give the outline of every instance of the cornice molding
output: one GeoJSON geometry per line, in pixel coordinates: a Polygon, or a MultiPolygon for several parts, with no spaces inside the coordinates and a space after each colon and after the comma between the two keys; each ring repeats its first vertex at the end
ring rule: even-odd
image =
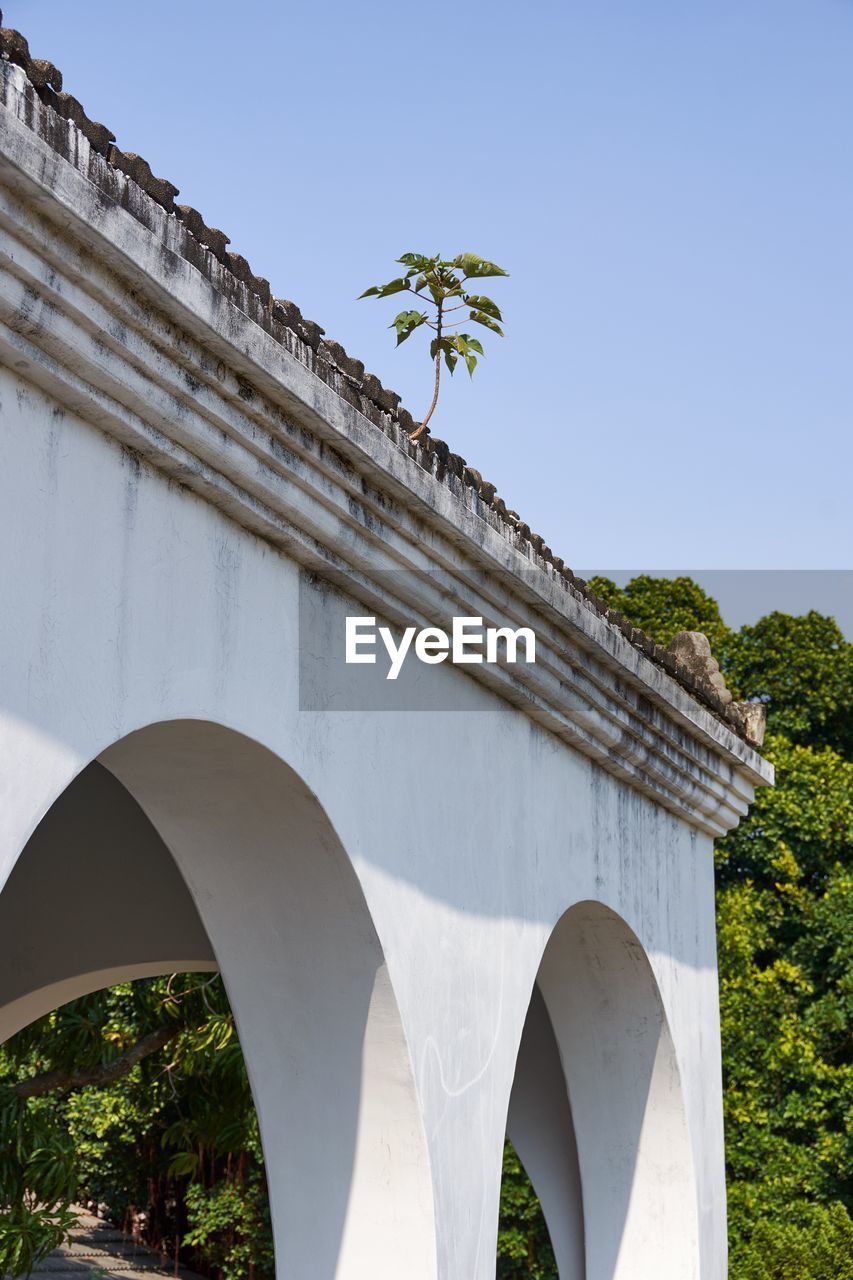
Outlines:
{"type": "Polygon", "coordinates": [[[744,815],[755,786],[772,782],[772,768],[747,743],[573,590],[555,569],[514,545],[472,487],[438,480],[419,463],[416,448],[389,420],[381,431],[329,382],[317,376],[251,317],[251,306],[231,302],[173,246],[186,229],[125,176],[111,171],[108,197],[100,171],[107,164],[79,134],[73,163],[43,141],[32,114],[50,110],[31,94],[22,70],[3,65],[5,104],[0,106],[0,361],[312,571],[343,579],[352,596],[396,623],[443,625],[455,613],[481,615],[488,625],[534,625],[539,643],[535,668],[472,668],[470,674],[601,766],[708,834],[721,835],[744,815]]]}

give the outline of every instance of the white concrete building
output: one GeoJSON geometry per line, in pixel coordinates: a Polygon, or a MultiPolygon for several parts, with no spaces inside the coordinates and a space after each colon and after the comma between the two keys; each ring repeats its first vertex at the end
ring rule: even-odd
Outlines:
{"type": "Polygon", "coordinates": [[[502,1144],[507,1127],[540,1194],[563,1280],[724,1280],[727,1250],[711,841],[736,824],[771,771],[750,742],[751,714],[731,704],[702,655],[683,663],[607,612],[479,476],[438,441],[408,442],[411,421],[391,394],[258,277],[140,158],[121,153],[14,32],[1,33],[0,97],[0,1040],[69,998],[125,978],[190,969],[221,968],[249,1064],[268,1168],[281,1280],[490,1280],[494,1275],[502,1144]],[[536,665],[423,666],[391,686],[380,671],[340,663],[346,614],[372,615],[389,626],[449,626],[457,614],[536,631],[536,665]]]}

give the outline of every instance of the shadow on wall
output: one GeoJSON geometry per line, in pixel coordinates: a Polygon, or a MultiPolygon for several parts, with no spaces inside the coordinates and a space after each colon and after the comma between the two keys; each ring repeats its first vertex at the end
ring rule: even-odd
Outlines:
{"type": "Polygon", "coordinates": [[[544,953],[523,1031],[506,1129],[540,1199],[562,1280],[697,1280],[699,1273],[698,1207],[692,1155],[678,1066],[655,977],[638,939],[620,917],[599,903],[583,902],[566,912],[555,928],[544,953]]]}
{"type": "Polygon", "coordinates": [[[50,809],[33,834],[0,893],[0,936],[4,961],[0,967],[0,1043],[29,1023],[68,1001],[117,982],[167,973],[213,971],[217,968],[211,944],[178,868],[157,832],[128,791],[101,765],[94,763],[84,769],[50,809]]]}
{"type": "Polygon", "coordinates": [[[296,774],[259,744],[209,722],[155,724],[115,744],[68,787],[33,834],[0,896],[0,1040],[66,1001],[115,982],[183,969],[221,969],[246,1058],[265,1152],[278,1267],[284,1275],[370,1275],[377,1280],[424,1280],[435,1275],[435,1235],[429,1163],[405,1036],[376,933],[353,869],[324,812],[296,774]]]}

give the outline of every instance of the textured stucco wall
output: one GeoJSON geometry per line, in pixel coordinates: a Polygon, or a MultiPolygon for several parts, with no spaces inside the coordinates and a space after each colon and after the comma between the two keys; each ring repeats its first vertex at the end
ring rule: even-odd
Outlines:
{"type": "MultiPolygon", "coordinates": [[[[606,903],[636,935],[651,966],[674,1049],[667,1066],[668,1116],[682,1105],[695,1186],[698,1257],[687,1234],[670,1242],[680,1279],[722,1280],[725,1273],[724,1200],[711,841],[567,747],[461,673],[433,667],[437,702],[445,706],[452,681],[471,712],[300,712],[297,685],[299,570],[296,565],[5,370],[0,370],[0,589],[13,606],[0,615],[0,884],[42,817],[81,769],[98,757],[140,803],[178,862],[232,993],[271,1158],[279,1259],[283,1275],[352,1278],[434,1275],[444,1280],[485,1280],[493,1275],[501,1147],[516,1056],[533,983],[554,925],[575,902],[606,903]],[[370,1271],[360,1224],[388,1222],[389,1212],[400,1228],[370,1271]],[[306,1242],[320,1227],[333,1244],[319,1263],[306,1242]],[[397,1163],[393,1179],[376,1154],[384,1141],[397,1163]],[[297,1042],[299,1072],[282,1069],[297,1042]]],[[[610,1244],[586,1250],[588,1280],[661,1280],[655,1255],[626,1257],[610,1244]]],[[[599,1203],[596,1231],[607,1231],[607,1188],[591,1165],[582,1171],[584,1204],[599,1203]]],[[[613,1046],[612,1087],[618,1090],[630,1065],[630,1038],[613,1046]]],[[[572,1109],[585,1104],[581,1072],[572,1109]]],[[[607,1089],[607,1053],[595,1087],[607,1089]]]]}

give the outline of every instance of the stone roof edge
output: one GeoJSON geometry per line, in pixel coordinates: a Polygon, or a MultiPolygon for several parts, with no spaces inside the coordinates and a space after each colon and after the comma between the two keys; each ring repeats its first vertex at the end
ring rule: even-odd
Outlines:
{"type": "MultiPolygon", "coordinates": [[[[338,343],[328,338],[320,325],[303,317],[296,303],[273,297],[269,281],[253,272],[245,257],[228,251],[229,238],[221,230],[207,227],[200,213],[190,206],[176,204],[179,187],[154,175],[144,158],[117,148],[115,135],[104,125],[90,120],[79,101],[64,91],[62,73],[48,60],[32,58],[24,35],[12,29],[0,28],[0,58],[21,68],[42,103],[81,132],[92,149],[131,180],[168,213],[178,218],[204,254],[193,255],[191,263],[212,280],[203,258],[207,253],[260,303],[252,307],[250,318],[263,324],[272,337],[282,341],[282,326],[295,340],[284,343],[289,351],[386,434],[395,434],[394,427],[410,433],[417,424],[396,393],[387,389],[338,343]],[[386,430],[389,418],[393,432],[386,430]]],[[[760,746],[762,731],[753,706],[733,702],[720,685],[716,663],[706,671],[701,664],[685,662],[619,614],[570,569],[496,492],[496,488],[441,440],[426,433],[414,444],[423,467],[441,481],[449,472],[476,491],[480,499],[501,519],[512,542],[526,544],[533,562],[542,561],[563,577],[564,583],[658,667],[662,668],[728,727],[753,746],[760,746]]],[[[229,299],[240,307],[242,290],[229,291],[229,299]]],[[[52,139],[53,148],[62,154],[67,139],[52,139]]]]}

